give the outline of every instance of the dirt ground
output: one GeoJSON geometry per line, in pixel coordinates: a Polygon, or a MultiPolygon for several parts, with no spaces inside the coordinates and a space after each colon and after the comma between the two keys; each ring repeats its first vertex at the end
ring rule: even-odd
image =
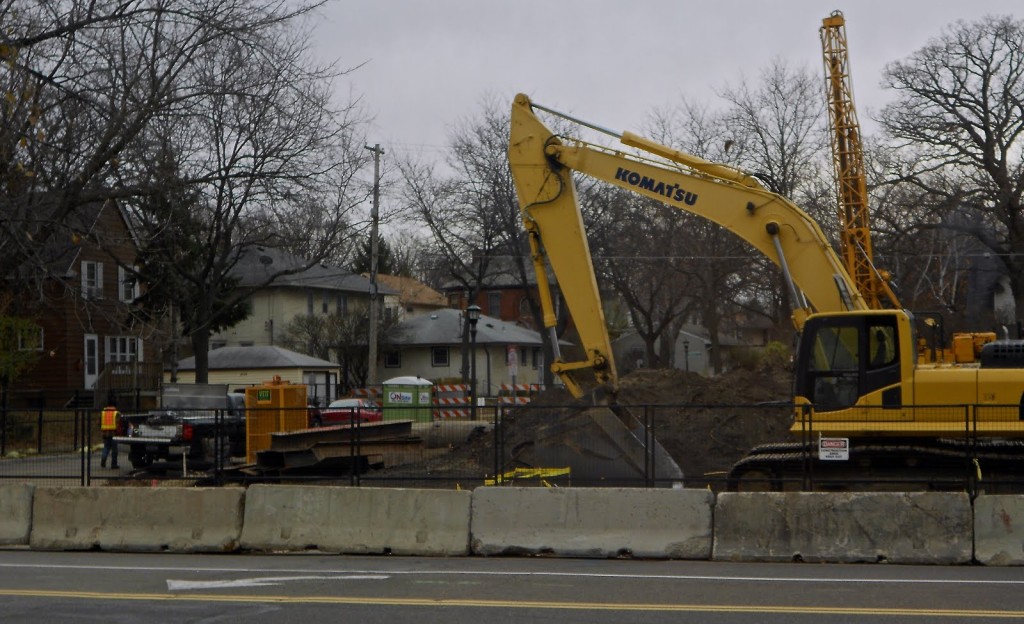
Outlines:
{"type": "Polygon", "coordinates": [[[655,437],[682,468],[687,487],[700,486],[702,478],[707,477],[712,481],[723,478],[731,466],[751,448],[759,444],[791,440],[789,429],[792,419],[792,409],[778,403],[788,403],[791,397],[791,380],[789,370],[766,370],[754,371],[739,369],[711,378],[675,370],[637,371],[622,379],[619,401],[624,404],[660,404],[674,407],[655,410],[655,437]]]}
{"type": "MultiPolygon", "coordinates": [[[[676,370],[639,370],[622,378],[617,402],[643,422],[653,425],[656,439],[682,469],[687,487],[718,487],[731,465],[755,445],[768,442],[790,441],[788,430],[791,420],[791,410],[776,403],[789,401],[791,385],[788,370],[763,368],[756,371],[739,369],[711,378],[676,370]]],[[[528,466],[529,449],[536,444],[539,436],[549,433],[551,424],[567,420],[592,406],[587,401],[575,401],[565,390],[553,389],[536,396],[530,405],[508,412],[503,420],[502,469],[528,466]]],[[[452,445],[448,454],[431,459],[427,472],[435,476],[450,474],[493,474],[495,465],[494,437],[490,431],[481,429],[470,436],[464,443],[452,445]]],[[[396,475],[426,468],[421,466],[403,466],[386,472],[396,475]]],[[[564,437],[565,444],[572,444],[571,434],[564,437]]]]}

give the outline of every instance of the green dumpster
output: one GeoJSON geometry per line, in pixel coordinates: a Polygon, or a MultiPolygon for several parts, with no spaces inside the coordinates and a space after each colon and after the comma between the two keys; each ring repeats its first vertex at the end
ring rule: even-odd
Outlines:
{"type": "Polygon", "coordinates": [[[432,382],[422,378],[410,376],[402,376],[387,380],[382,383],[383,405],[383,417],[384,421],[393,420],[412,420],[418,422],[431,422],[433,418],[432,391],[433,386],[432,382]]]}

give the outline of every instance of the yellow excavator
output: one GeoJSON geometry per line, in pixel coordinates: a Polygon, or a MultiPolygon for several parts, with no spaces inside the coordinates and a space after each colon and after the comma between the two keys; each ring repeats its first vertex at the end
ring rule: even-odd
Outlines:
{"type": "Polygon", "coordinates": [[[509,156],[525,229],[528,233],[546,327],[551,333],[556,356],[551,368],[577,398],[598,387],[606,392],[613,406],[618,380],[573,175],[586,175],[709,220],[733,232],[779,266],[794,303],[792,318],[800,337],[794,367],[794,441],[762,445],[735,465],[729,477],[730,486],[742,488],[746,482],[779,489],[813,475],[816,485],[898,481],[902,488],[911,480],[933,487],[954,487],[970,467],[975,475],[1014,474],[1024,451],[1024,342],[996,341],[983,346],[978,361],[970,364],[925,363],[918,360],[918,340],[913,314],[899,308],[885,309],[869,304],[817,223],[791,201],[764,188],[754,177],[727,165],[710,162],[627,132],[617,133],[541,106],[520,93],[512,105],[509,156]],[[553,274],[578,331],[584,356],[572,362],[561,358],[554,338],[555,310],[547,275],[553,274]],[[609,147],[553,133],[536,113],[542,111],[615,137],[619,146],[609,147]]]}

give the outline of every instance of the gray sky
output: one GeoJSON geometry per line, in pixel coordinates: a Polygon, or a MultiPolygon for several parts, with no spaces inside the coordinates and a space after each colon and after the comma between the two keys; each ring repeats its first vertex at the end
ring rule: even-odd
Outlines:
{"type": "Polygon", "coordinates": [[[439,155],[452,125],[479,112],[485,94],[510,103],[517,92],[527,92],[534,101],[616,130],[638,130],[654,107],[665,107],[683,96],[714,103],[714,89],[746,79],[753,84],[773,57],[823,75],[819,29],[822,19],[838,8],[846,17],[855,98],[862,125],[871,134],[870,116],[891,97],[878,86],[884,64],[905,58],[958,19],[970,21],[991,13],[1024,16],[1021,0],[862,0],[839,2],[804,0],[673,0],[333,0],[323,11],[314,34],[315,46],[324,59],[338,60],[344,68],[366,63],[336,85],[341,100],[351,92],[361,97],[366,110],[375,117],[367,138],[370,143],[380,143],[390,155],[417,153],[428,159],[439,155]]]}

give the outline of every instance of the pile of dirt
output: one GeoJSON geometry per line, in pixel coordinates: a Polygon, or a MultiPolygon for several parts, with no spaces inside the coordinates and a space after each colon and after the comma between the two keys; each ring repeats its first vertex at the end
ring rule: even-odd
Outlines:
{"type": "MultiPolygon", "coordinates": [[[[764,369],[757,371],[737,370],[711,378],[676,370],[639,370],[621,378],[617,401],[645,425],[652,426],[657,440],[682,469],[687,487],[710,487],[719,489],[729,468],[751,448],[761,443],[788,441],[792,412],[786,404],[790,397],[790,373],[785,370],[764,369]]],[[[502,457],[499,462],[504,469],[523,466],[524,449],[530,449],[550,426],[592,407],[593,401],[575,400],[563,389],[555,388],[540,394],[530,404],[505,413],[498,442],[502,457]]],[[[473,474],[493,474],[496,463],[495,438],[490,432],[479,431],[463,443],[455,445],[443,458],[435,457],[430,461],[429,472],[435,476],[450,473],[473,474]]],[[[401,472],[417,468],[406,465],[401,472]]]]}
{"type": "Polygon", "coordinates": [[[637,371],[622,379],[618,402],[628,405],[666,406],[645,408],[655,413],[651,421],[654,427],[655,437],[683,470],[687,487],[702,487],[706,485],[718,489],[730,467],[756,445],[771,442],[793,441],[788,431],[792,421],[790,372],[784,370],[769,369],[756,371],[739,369],[711,378],[675,370],[637,371]]]}

